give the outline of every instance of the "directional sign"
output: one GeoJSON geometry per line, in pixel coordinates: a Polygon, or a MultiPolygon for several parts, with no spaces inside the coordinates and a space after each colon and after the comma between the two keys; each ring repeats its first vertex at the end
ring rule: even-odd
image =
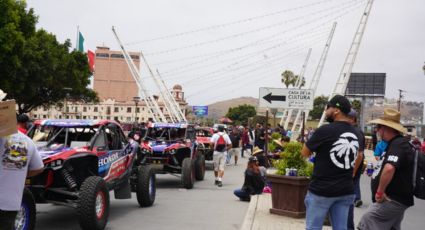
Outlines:
{"type": "Polygon", "coordinates": [[[273,108],[296,109],[306,109],[311,110],[313,109],[314,95],[314,91],[311,89],[297,89],[275,88],[269,88],[261,87],[259,91],[259,107],[268,108],[273,108]]]}

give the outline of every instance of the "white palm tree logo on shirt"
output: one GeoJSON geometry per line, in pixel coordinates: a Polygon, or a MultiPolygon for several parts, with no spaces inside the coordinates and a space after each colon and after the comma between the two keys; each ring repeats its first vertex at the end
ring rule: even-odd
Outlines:
{"type": "Polygon", "coordinates": [[[357,156],[357,151],[359,147],[358,139],[356,135],[352,133],[348,132],[342,134],[336,142],[332,145],[333,147],[330,151],[330,157],[333,163],[338,167],[342,169],[349,169],[350,167],[354,167],[355,160],[357,156]],[[351,163],[350,160],[350,154],[353,153],[354,157],[353,156],[351,163]],[[339,162],[342,161],[343,163],[339,162]]]}

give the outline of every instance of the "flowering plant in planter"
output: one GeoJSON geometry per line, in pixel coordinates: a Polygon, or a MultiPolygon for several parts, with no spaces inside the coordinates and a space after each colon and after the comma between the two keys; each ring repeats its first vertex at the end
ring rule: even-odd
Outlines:
{"type": "Polygon", "coordinates": [[[284,151],[280,155],[280,159],[273,161],[273,165],[277,170],[276,174],[281,175],[286,175],[286,170],[290,168],[297,169],[297,176],[311,177],[313,170],[313,164],[305,159],[301,154],[302,147],[302,143],[292,141],[287,144],[284,151]]]}

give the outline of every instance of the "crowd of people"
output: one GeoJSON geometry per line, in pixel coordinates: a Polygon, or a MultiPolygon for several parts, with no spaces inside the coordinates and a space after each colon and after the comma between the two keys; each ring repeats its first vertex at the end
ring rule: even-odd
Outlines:
{"type": "MultiPolygon", "coordinates": [[[[301,153],[306,159],[314,156],[314,169],[305,199],[306,213],[306,229],[321,229],[325,220],[329,218],[333,229],[355,229],[354,216],[354,207],[360,207],[363,203],[360,191],[360,179],[365,168],[365,152],[366,144],[365,135],[357,125],[358,113],[352,108],[348,98],[336,94],[328,103],[325,112],[327,124],[317,129],[308,128],[302,138],[295,140],[305,143],[301,153]]],[[[405,210],[414,205],[412,180],[414,151],[410,144],[425,153],[425,139],[422,143],[418,138],[405,135],[406,129],[400,124],[400,113],[393,109],[385,109],[383,117],[369,122],[375,126],[372,138],[373,154],[376,161],[373,172],[369,175],[371,179],[372,203],[357,225],[357,229],[400,229],[405,210]]],[[[220,124],[210,140],[213,154],[215,185],[222,188],[225,166],[238,165],[240,158],[248,158],[242,187],[234,190],[234,195],[242,201],[250,201],[251,197],[270,190],[270,185],[266,179],[266,171],[271,165],[271,159],[279,158],[293,134],[279,125],[275,128],[258,123],[254,127],[242,126],[232,126],[227,130],[220,124]],[[272,149],[266,148],[269,143],[273,143],[276,147],[272,149]]],[[[8,152],[8,148],[17,144],[24,147],[21,154],[27,156],[22,168],[14,168],[9,164],[0,163],[0,194],[9,194],[9,196],[0,196],[0,225],[6,229],[13,229],[15,217],[20,207],[25,178],[36,175],[42,171],[43,164],[32,140],[25,135],[29,117],[20,114],[17,118],[17,133],[6,137],[0,137],[0,151],[2,160],[8,152]]],[[[130,138],[135,146],[141,141],[137,133],[130,133],[130,138]]]]}

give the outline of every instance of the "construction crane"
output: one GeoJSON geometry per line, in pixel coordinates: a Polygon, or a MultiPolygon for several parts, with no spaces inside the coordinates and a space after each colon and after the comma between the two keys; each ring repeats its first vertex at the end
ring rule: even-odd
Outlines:
{"type": "MultiPolygon", "coordinates": [[[[311,54],[312,49],[310,48],[309,47],[308,53],[306,57],[305,61],[298,76],[296,83],[294,84],[294,88],[300,88],[303,81],[306,68],[311,54]]],[[[287,113],[286,119],[284,125],[284,129],[286,130],[292,117],[293,108],[288,110],[286,108],[283,113],[283,114],[287,113]]],[[[281,121],[281,125],[282,124],[284,117],[282,117],[281,121]]]]}
{"type": "MultiPolygon", "coordinates": [[[[368,0],[368,1],[355,34],[351,46],[347,55],[339,76],[335,86],[330,96],[331,98],[336,95],[345,95],[345,93],[347,86],[359,49],[364,33],[366,26],[371,10],[374,0],[368,0]]],[[[325,115],[326,107],[322,114],[318,127],[319,127],[324,123],[325,115]]]]}
{"type": "Polygon", "coordinates": [[[168,111],[169,117],[171,121],[172,122],[174,123],[179,120],[179,118],[175,116],[176,115],[172,112],[170,102],[169,104],[168,98],[166,98],[165,94],[161,88],[161,84],[159,80],[153,73],[146,59],[143,54],[143,52],[140,52],[140,54],[150,74],[159,90],[160,93],[163,100],[165,109],[168,111]]]}
{"type": "Polygon", "coordinates": [[[164,122],[167,120],[156,102],[155,98],[151,97],[149,93],[142,83],[141,80],[140,73],[136,67],[130,56],[126,50],[125,49],[116,32],[114,27],[112,27],[112,30],[115,37],[120,47],[123,54],[124,58],[137,85],[139,90],[139,94],[141,94],[144,96],[142,98],[145,102],[149,112],[151,113],[153,121],[156,122],[162,121],[164,122]]]}
{"type": "MultiPolygon", "coordinates": [[[[310,81],[309,89],[313,89],[313,92],[317,92],[318,83],[319,83],[327,57],[333,37],[337,24],[338,23],[334,22],[331,30],[322,53],[316,69],[313,75],[311,82],[310,81]]],[[[298,132],[300,132],[302,127],[301,122],[302,124],[302,119],[300,119],[301,114],[302,110],[299,110],[295,120],[292,129],[293,133],[297,126],[299,127],[298,132]]],[[[307,119],[309,115],[310,110],[305,110],[305,119],[307,119]]]]}
{"type": "Polygon", "coordinates": [[[173,96],[168,89],[168,88],[165,82],[160,74],[158,70],[157,69],[157,74],[159,79],[161,82],[166,93],[165,94],[170,104],[171,108],[171,109],[177,118],[177,121],[180,122],[187,122],[187,120],[180,108],[178,104],[173,96]]]}

